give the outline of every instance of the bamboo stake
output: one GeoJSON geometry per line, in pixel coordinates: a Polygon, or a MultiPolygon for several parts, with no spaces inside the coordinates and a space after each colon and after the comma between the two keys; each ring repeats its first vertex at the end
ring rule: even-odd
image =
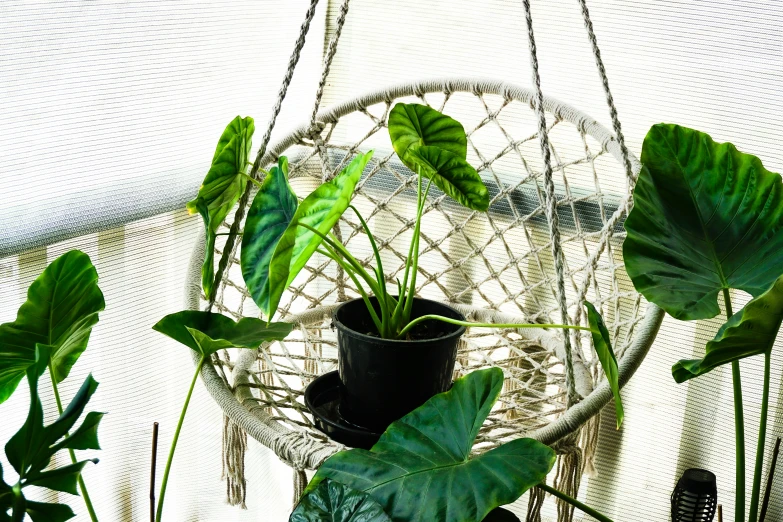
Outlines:
{"type": "Polygon", "coordinates": [[[155,493],[156,471],[158,436],[159,423],[154,421],[153,428],[152,443],[151,466],[150,491],[149,495],[150,501],[150,522],[154,522],[155,518],[155,493]]]}
{"type": "Polygon", "coordinates": [[[767,479],[764,497],[760,514],[759,522],[764,522],[769,503],[772,485],[776,466],[781,444],[781,437],[778,437],[776,441],[771,464],[767,479]]]}

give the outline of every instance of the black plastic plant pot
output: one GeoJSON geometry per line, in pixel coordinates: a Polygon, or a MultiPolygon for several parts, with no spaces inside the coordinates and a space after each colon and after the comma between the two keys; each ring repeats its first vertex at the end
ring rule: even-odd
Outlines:
{"type": "MultiPolygon", "coordinates": [[[[409,340],[380,339],[363,299],[356,299],[342,304],[334,313],[334,324],[338,333],[338,366],[341,383],[340,414],[347,421],[362,428],[382,432],[393,422],[420,406],[434,395],[448,390],[451,386],[459,339],[465,331],[465,327],[434,320],[421,323],[410,332],[409,340]]],[[[465,321],[461,313],[445,304],[417,298],[413,303],[411,319],[431,314],[465,321]]],[[[371,298],[373,306],[377,306],[376,298],[371,298]]]]}

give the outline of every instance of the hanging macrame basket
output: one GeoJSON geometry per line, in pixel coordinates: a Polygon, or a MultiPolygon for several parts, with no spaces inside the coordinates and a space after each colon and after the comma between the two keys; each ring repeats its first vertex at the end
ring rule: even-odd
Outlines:
{"type": "MultiPolygon", "coordinates": [[[[260,163],[266,169],[284,154],[290,161],[290,182],[300,197],[338,173],[358,152],[376,151],[357,188],[354,200],[375,234],[391,282],[402,271],[415,217],[416,178],[393,153],[386,128],[388,112],[397,101],[426,103],[462,122],[468,135],[468,161],[477,168],[490,192],[491,204],[487,213],[467,211],[433,188],[428,198],[423,219],[418,295],[452,304],[473,321],[502,323],[521,322],[557,323],[562,319],[557,280],[564,281],[569,323],[587,325],[582,302],[589,299],[603,313],[619,362],[621,386],[632,376],[650,348],[664,313],[635,292],[622,263],[623,221],[631,206],[631,187],[641,165],[631,156],[629,173],[614,135],[590,117],[563,103],[544,97],[559,237],[563,260],[560,275],[554,259],[541,160],[534,91],[501,82],[459,78],[409,83],[370,93],[317,114],[317,125],[306,124],[269,146],[260,163]]],[[[225,352],[201,372],[207,388],[227,416],[225,437],[230,501],[243,502],[244,481],[241,471],[245,432],[269,448],[297,471],[297,493],[306,481],[302,470],[313,469],[343,447],[316,430],[302,398],[305,387],[317,376],[336,369],[336,335],[330,324],[335,303],[358,296],[350,280],[326,259],[315,255],[282,299],[281,318],[297,325],[286,341],[262,345],[259,349],[225,352]]],[[[561,330],[470,328],[460,344],[455,377],[488,366],[502,367],[506,380],[499,401],[477,439],[476,451],[483,451],[515,437],[532,437],[548,444],[595,445],[595,425],[578,439],[575,433],[613,399],[588,336],[573,330],[567,344],[561,330]],[[566,347],[571,346],[574,380],[566,385],[566,347]]],[[[259,314],[243,283],[236,245],[217,292],[213,310],[237,319],[259,314]]],[[[369,264],[374,259],[366,236],[352,214],[347,212],[334,232],[357,258],[369,264]]],[[[189,274],[188,304],[191,309],[205,308],[199,284],[204,242],[195,246],[189,274]]],[[[220,241],[215,256],[224,254],[220,241]]]]}

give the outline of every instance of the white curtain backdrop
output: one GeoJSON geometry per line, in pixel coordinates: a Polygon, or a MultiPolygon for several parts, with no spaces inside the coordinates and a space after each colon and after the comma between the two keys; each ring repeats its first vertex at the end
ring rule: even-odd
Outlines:
{"type": "MultiPolygon", "coordinates": [[[[159,317],[182,308],[185,268],[201,220],[177,209],[196,192],[223,126],[237,114],[255,116],[260,138],[308,2],[304,0],[227,1],[165,0],[62,2],[7,0],[0,2],[0,269],[0,322],[12,321],[30,282],[48,263],[71,247],[87,251],[98,268],[107,305],[85,354],[61,390],[69,399],[89,371],[101,383],[91,409],[109,412],[101,427],[101,462],[84,476],[102,521],[146,520],[148,508],[149,450],[152,421],[161,422],[158,480],[193,368],[187,349],[150,330],[159,317]],[[62,241],[76,222],[88,224],[79,237],[62,241]],[[167,210],[158,216],[139,219],[153,208],[167,210]]],[[[783,170],[783,90],[783,4],[774,0],[594,0],[588,1],[629,147],[638,155],[645,132],[654,123],[666,121],[697,128],[760,157],[770,171],[783,170]]],[[[617,521],[668,520],[669,495],[683,468],[704,467],[716,473],[725,520],[733,519],[734,454],[731,379],[725,368],[686,385],[675,385],[669,373],[674,361],[700,353],[721,322],[684,323],[667,318],[647,359],[624,392],[626,423],[618,433],[608,411],[602,429],[597,476],[584,483],[582,497],[617,521]]],[[[520,0],[400,0],[392,2],[353,0],[323,103],[327,105],[387,84],[418,78],[459,75],[492,77],[529,86],[530,72],[522,8],[520,0]]],[[[286,521],[291,499],[291,472],[267,450],[251,441],[247,455],[248,511],[225,506],[219,465],[222,414],[199,384],[186,421],[166,499],[166,517],[178,521],[286,521]]],[[[544,93],[575,106],[611,126],[576,0],[532,1],[544,93]]],[[[332,33],[340,0],[323,1],[274,135],[300,123],[309,115],[326,37],[332,33]]],[[[750,476],[760,398],[761,359],[742,362],[747,410],[748,472],[750,476]]],[[[22,424],[28,403],[23,385],[13,398],[0,406],[0,441],[5,441],[22,424]]],[[[783,350],[777,346],[773,366],[772,436],[783,433],[783,350]]],[[[767,521],[783,520],[782,469],[767,521]]],[[[87,520],[80,498],[61,495],[79,514],[76,520],[87,520]]],[[[53,408],[48,384],[42,380],[44,403],[53,408]]],[[[746,298],[736,294],[735,310],[746,298]]],[[[523,513],[525,498],[513,508],[523,513]]]]}

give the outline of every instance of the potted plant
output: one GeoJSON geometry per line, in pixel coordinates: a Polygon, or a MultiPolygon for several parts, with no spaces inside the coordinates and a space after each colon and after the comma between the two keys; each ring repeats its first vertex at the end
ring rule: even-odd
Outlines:
{"type": "MultiPolygon", "coordinates": [[[[402,280],[392,281],[385,274],[377,243],[365,219],[350,202],[355,187],[373,153],[358,154],[334,179],[322,184],[299,204],[288,182],[288,162],[283,156],[261,184],[249,209],[242,237],[241,268],[249,293],[269,320],[275,315],[283,293],[316,251],[338,264],[352,280],[361,297],[340,305],[333,316],[338,335],[338,364],[341,383],[340,413],[352,424],[381,432],[393,421],[417,407],[436,394],[447,390],[451,385],[459,338],[468,326],[515,328],[559,328],[591,331],[596,350],[617,398],[618,423],[622,418],[617,381],[617,366],[602,319],[593,306],[586,302],[590,327],[552,324],[471,324],[456,310],[444,304],[415,297],[422,220],[426,199],[433,184],[461,205],[478,212],[487,211],[490,195],[477,171],[467,161],[467,138],[462,124],[426,105],[399,103],[389,112],[388,127],[393,148],[403,163],[416,174],[416,217],[402,280]],[[368,238],[374,253],[375,266],[369,269],[356,259],[330,231],[349,207],[355,213],[368,238]]],[[[215,198],[207,181],[191,207],[201,210],[208,233],[214,230],[209,212],[220,201],[236,201],[236,196],[215,198]]],[[[211,279],[211,250],[205,262],[205,281],[211,279]]],[[[214,239],[207,240],[209,250],[214,239]]]]}
{"type": "Polygon", "coordinates": [[[650,129],[644,141],[641,159],[644,165],[634,190],[634,206],[625,223],[627,235],[623,248],[626,269],[637,291],[678,320],[696,320],[712,318],[721,313],[717,299],[722,299],[727,320],[706,347],[703,358],[676,362],[671,371],[677,383],[693,379],[725,364],[731,364],[734,391],[736,456],[736,479],[735,522],[746,521],[745,434],[740,359],[764,354],[765,368],[755,465],[747,521],[758,522],[771,373],[771,353],[783,316],[783,186],[780,175],[766,170],[757,157],[740,152],[731,143],[716,143],[705,133],[671,124],[658,124],[650,129]],[[730,289],[740,289],[753,297],[742,309],[734,314],[730,289]]]}

